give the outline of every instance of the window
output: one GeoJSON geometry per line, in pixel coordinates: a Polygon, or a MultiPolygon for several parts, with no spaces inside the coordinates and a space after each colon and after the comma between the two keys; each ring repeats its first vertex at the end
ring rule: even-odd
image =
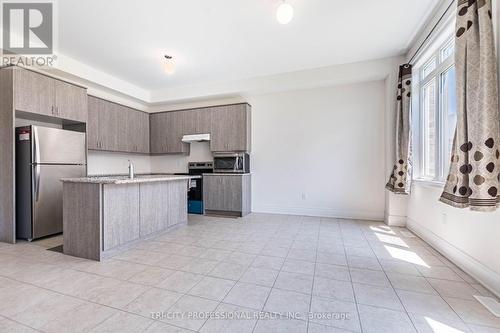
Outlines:
{"type": "Polygon", "coordinates": [[[418,130],[416,134],[417,138],[415,147],[417,154],[415,175],[417,179],[442,182],[447,175],[456,123],[456,85],[454,61],[454,38],[446,40],[436,51],[421,62],[421,66],[416,67],[416,86],[417,98],[413,101],[419,105],[413,110],[418,110],[418,130]]]}

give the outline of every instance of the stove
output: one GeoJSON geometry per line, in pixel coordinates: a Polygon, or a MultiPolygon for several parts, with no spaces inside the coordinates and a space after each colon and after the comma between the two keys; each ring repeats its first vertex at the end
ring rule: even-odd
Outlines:
{"type": "MultiPolygon", "coordinates": [[[[188,213],[193,214],[204,214],[203,199],[203,178],[198,179],[191,179],[190,184],[190,188],[188,194],[188,213]]],[[[176,173],[176,175],[201,175],[205,173],[213,173],[213,162],[189,162],[188,169],[188,173],[176,173]]]]}

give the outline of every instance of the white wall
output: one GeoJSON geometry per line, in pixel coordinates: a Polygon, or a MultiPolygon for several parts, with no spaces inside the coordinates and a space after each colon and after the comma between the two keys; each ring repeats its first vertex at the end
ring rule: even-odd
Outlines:
{"type": "MultiPolygon", "coordinates": [[[[409,197],[408,206],[407,226],[459,266],[482,283],[493,292],[500,296],[500,260],[498,256],[500,252],[500,244],[499,240],[500,230],[500,211],[489,213],[473,212],[469,210],[453,208],[438,201],[442,191],[442,187],[436,186],[430,186],[420,183],[414,183],[409,197]]],[[[498,5],[494,11],[497,15],[497,23],[500,16],[498,12],[498,5]]]]}
{"type": "Polygon", "coordinates": [[[87,169],[89,175],[98,175],[121,174],[128,174],[128,160],[130,159],[134,164],[134,169],[136,173],[151,173],[151,166],[150,157],[146,155],[126,154],[113,153],[105,152],[89,151],[87,159],[87,169]]]}
{"type": "Polygon", "coordinates": [[[442,191],[441,187],[426,186],[422,184],[414,184],[408,206],[408,227],[419,235],[466,271],[473,276],[498,295],[500,295],[500,261],[499,257],[500,249],[499,237],[500,233],[500,210],[493,213],[474,212],[469,210],[453,208],[438,201],[442,191]]]}
{"type": "Polygon", "coordinates": [[[384,81],[371,82],[247,97],[248,102],[252,105],[252,144],[251,167],[253,175],[253,211],[310,215],[347,217],[382,220],[384,215],[384,185],[385,179],[384,162],[384,122],[385,90],[384,81]]]}

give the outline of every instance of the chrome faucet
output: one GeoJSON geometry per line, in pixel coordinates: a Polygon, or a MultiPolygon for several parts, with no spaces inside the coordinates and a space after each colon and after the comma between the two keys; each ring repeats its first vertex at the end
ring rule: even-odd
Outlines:
{"type": "Polygon", "coordinates": [[[134,179],[134,166],[132,162],[130,161],[132,160],[128,160],[129,164],[128,167],[129,177],[130,179],[134,179]]]}

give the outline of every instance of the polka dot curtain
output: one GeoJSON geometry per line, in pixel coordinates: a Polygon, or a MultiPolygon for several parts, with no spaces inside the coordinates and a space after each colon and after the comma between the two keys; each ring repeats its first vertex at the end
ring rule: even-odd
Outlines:
{"type": "Polygon", "coordinates": [[[410,155],[411,151],[410,146],[410,138],[411,134],[410,130],[411,108],[411,92],[412,66],[408,64],[400,66],[399,73],[397,100],[396,125],[396,156],[394,166],[390,177],[386,187],[388,190],[398,194],[408,194],[410,189],[411,171],[410,155]]]}
{"type": "Polygon", "coordinates": [[[491,0],[458,0],[455,46],[455,62],[457,77],[457,124],[451,156],[451,165],[445,188],[440,200],[445,203],[458,208],[469,208],[476,211],[494,211],[499,207],[500,199],[499,191],[500,165],[499,158],[500,123],[498,95],[497,66],[491,8],[491,0]]]}

